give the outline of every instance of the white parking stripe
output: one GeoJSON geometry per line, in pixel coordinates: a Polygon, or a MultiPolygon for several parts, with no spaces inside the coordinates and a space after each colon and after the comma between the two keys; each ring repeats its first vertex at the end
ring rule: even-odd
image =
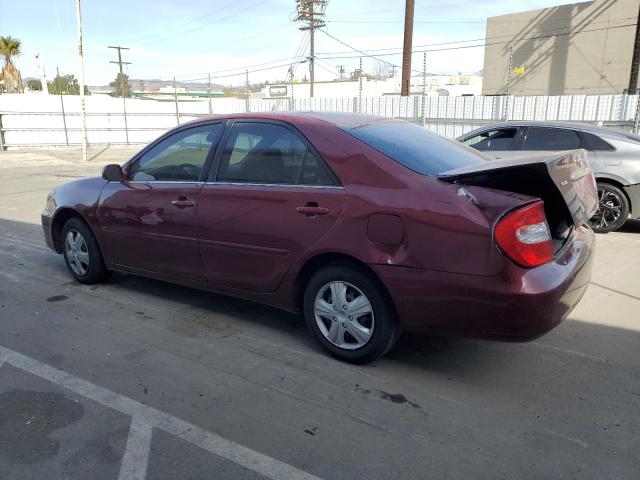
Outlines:
{"type": "Polygon", "coordinates": [[[144,480],[146,476],[152,433],[152,425],[143,419],[137,417],[133,417],[131,423],[125,451],[122,459],[119,480],[144,480]]]}
{"type": "Polygon", "coordinates": [[[290,465],[239,444],[158,410],[77,377],[4,347],[0,346],[0,361],[4,358],[5,362],[72,391],[91,400],[131,416],[140,426],[144,423],[149,430],[153,427],[163,430],[214,454],[229,460],[273,480],[320,480],[320,478],[290,465]]]}

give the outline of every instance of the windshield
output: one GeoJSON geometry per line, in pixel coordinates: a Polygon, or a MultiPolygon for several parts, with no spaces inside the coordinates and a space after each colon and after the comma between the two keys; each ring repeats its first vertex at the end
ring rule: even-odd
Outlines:
{"type": "Polygon", "coordinates": [[[488,161],[491,159],[462,144],[442,137],[418,125],[408,122],[389,119],[355,126],[340,126],[341,129],[415,172],[430,176],[437,176],[446,171],[488,161]]]}

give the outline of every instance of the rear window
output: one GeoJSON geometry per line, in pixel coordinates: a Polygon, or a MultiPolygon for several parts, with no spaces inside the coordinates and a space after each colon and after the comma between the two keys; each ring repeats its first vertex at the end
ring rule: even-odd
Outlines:
{"type": "Polygon", "coordinates": [[[415,172],[430,176],[436,176],[446,171],[488,161],[489,158],[458,142],[444,138],[413,123],[395,120],[377,121],[363,125],[353,126],[343,125],[339,128],[415,172]]]}

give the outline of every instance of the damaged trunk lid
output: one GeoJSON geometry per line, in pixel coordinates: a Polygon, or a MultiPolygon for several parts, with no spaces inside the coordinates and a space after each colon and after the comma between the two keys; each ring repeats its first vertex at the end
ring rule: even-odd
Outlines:
{"type": "Polygon", "coordinates": [[[568,231],[571,227],[584,224],[597,212],[598,202],[596,183],[584,150],[573,150],[550,154],[518,156],[493,160],[443,172],[437,177],[441,180],[457,184],[483,187],[512,192],[539,198],[545,202],[545,213],[554,238],[566,237],[568,231]]]}

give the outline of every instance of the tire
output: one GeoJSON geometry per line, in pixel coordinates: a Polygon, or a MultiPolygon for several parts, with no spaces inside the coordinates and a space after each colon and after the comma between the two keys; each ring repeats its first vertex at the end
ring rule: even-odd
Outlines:
{"type": "Polygon", "coordinates": [[[396,342],[400,334],[400,326],[386,291],[372,275],[358,268],[344,264],[330,264],[315,273],[308,282],[304,294],[303,307],[304,315],[307,326],[321,346],[336,358],[351,363],[367,363],[385,354],[396,342]]]}
{"type": "Polygon", "coordinates": [[[93,284],[102,282],[106,280],[110,277],[111,273],[106,267],[104,263],[103,258],[95,237],[88,226],[80,219],[76,217],[68,220],[64,225],[62,231],[62,247],[64,259],[68,269],[72,276],[79,282],[85,284],[93,284]]]}
{"type": "Polygon", "coordinates": [[[609,183],[603,182],[597,182],[598,195],[599,199],[599,210],[588,222],[590,227],[597,233],[608,233],[619,229],[627,220],[630,211],[628,199],[621,189],[609,183]]]}

